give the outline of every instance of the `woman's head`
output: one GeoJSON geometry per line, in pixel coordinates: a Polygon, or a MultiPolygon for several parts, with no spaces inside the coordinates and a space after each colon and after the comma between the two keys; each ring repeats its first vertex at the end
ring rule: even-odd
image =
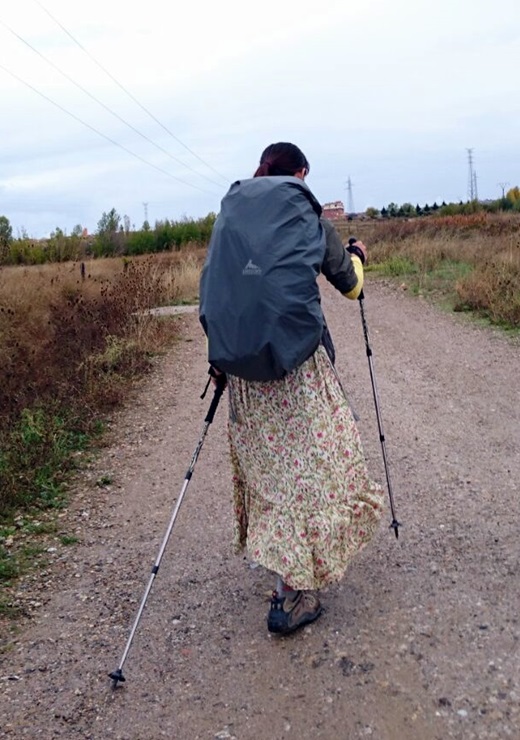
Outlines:
{"type": "Polygon", "coordinates": [[[308,162],[304,154],[298,147],[293,144],[285,142],[279,142],[268,146],[263,152],[260,159],[260,164],[253,177],[266,176],[293,176],[300,172],[304,177],[309,173],[310,167],[308,162]]]}

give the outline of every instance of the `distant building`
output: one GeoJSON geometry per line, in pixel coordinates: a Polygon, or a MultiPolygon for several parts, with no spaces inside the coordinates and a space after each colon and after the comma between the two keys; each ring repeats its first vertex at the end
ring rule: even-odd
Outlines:
{"type": "Polygon", "coordinates": [[[343,219],[345,218],[345,214],[344,205],[342,201],[338,201],[327,203],[322,205],[322,216],[327,219],[333,221],[343,219]]]}

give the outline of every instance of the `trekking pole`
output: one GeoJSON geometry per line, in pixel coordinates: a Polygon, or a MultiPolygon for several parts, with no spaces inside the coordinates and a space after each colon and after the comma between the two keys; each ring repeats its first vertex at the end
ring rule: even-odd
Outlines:
{"type": "MultiPolygon", "coordinates": [[[[364,294],[362,290],[358,298],[367,356],[373,393],[375,407],[379,433],[379,437],[381,445],[387,483],[392,519],[390,526],[394,531],[397,539],[399,535],[398,527],[401,526],[396,517],[392,488],[387,457],[383,427],[382,417],[380,412],[380,408],[372,355],[372,350],[370,346],[368,330],[364,308],[364,294]]],[[[354,238],[349,238],[349,245],[351,246],[358,240],[354,238]]]]}
{"type": "MultiPolygon", "coordinates": [[[[215,379],[216,384],[213,398],[204,422],[203,429],[184,479],[184,483],[178,498],[156,560],[153,566],[150,577],[128,639],[122,656],[117,669],[108,674],[112,681],[113,689],[117,687],[119,682],[126,682],[122,670],[143,612],[148,597],[159,568],[165,550],[186,491],[190,481],[200,452],[209,427],[212,422],[221,397],[226,386],[226,376],[223,374],[216,376],[210,368],[210,373],[215,379]]],[[[201,398],[205,397],[211,378],[209,379],[201,398]]]]}

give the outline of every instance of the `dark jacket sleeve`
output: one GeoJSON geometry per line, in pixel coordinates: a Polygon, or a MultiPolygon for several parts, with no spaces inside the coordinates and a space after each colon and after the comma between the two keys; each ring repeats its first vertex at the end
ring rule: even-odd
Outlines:
{"type": "Polygon", "coordinates": [[[321,218],[320,221],[324,229],[326,237],[326,246],[325,257],[322,266],[322,272],[328,281],[339,291],[344,294],[349,292],[356,287],[358,280],[351,259],[350,254],[343,245],[339,236],[332,223],[326,219],[321,218]]]}

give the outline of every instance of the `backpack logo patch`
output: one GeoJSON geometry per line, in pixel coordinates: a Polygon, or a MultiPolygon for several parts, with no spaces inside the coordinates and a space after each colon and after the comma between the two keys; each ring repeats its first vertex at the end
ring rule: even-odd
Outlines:
{"type": "Polygon", "coordinates": [[[258,276],[262,275],[262,269],[258,266],[253,263],[250,258],[244,269],[243,267],[242,274],[245,276],[258,276]]]}

